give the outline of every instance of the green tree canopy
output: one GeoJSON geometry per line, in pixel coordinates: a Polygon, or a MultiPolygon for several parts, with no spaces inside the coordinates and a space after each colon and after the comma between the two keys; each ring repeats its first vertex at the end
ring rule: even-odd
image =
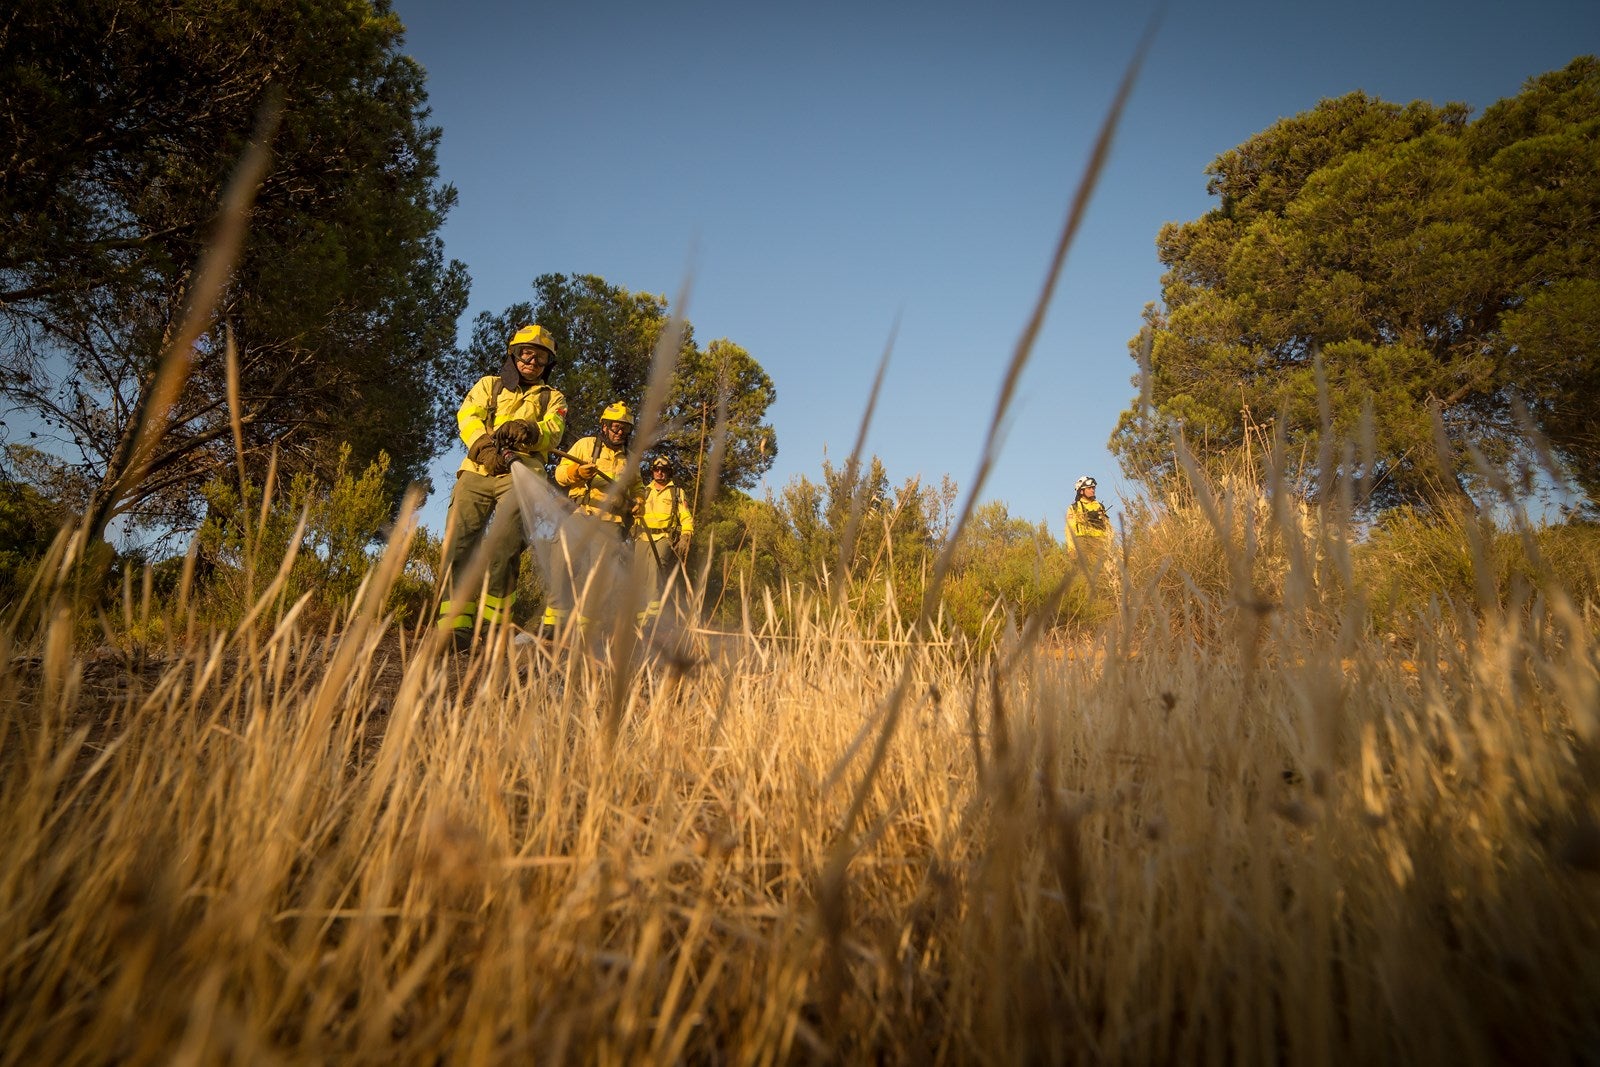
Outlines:
{"type": "Polygon", "coordinates": [[[1373,433],[1355,459],[1378,507],[1426,498],[1436,469],[1433,416],[1441,418],[1456,453],[1444,459],[1458,484],[1470,483],[1469,445],[1492,460],[1508,461],[1528,443],[1513,411],[1520,399],[1591,494],[1600,489],[1600,328],[1600,62],[1584,56],[1564,69],[1530,80],[1518,97],[1495,104],[1473,123],[1464,105],[1390,104],[1356,92],[1280,122],[1212,162],[1208,189],[1221,203],[1197,221],[1164,226],[1157,243],[1164,266],[1162,306],[1146,309],[1147,332],[1130,347],[1149,345],[1149,372],[1139,404],[1122,414],[1111,444],[1129,475],[1147,482],[1170,470],[1172,438],[1181,429],[1191,449],[1212,460],[1239,448],[1252,425],[1278,419],[1303,489],[1316,484],[1323,423],[1314,367],[1320,354],[1334,434],[1353,441],[1368,410],[1373,433]]]}
{"type": "Polygon", "coordinates": [[[163,348],[176,328],[226,182],[269,99],[282,101],[270,164],[254,205],[244,252],[195,356],[195,368],[145,482],[111,510],[168,524],[192,519],[202,486],[232,455],[223,341],[231,331],[242,366],[240,405],[248,461],[259,468],[274,445],[287,472],[335,470],[340,440],[353,444],[352,463],[362,467],[387,450],[393,487],[419,475],[450,436],[450,413],[463,376],[453,331],[468,294],[463,265],[444,261],[437,232],[456,194],[437,179],[437,129],[429,124],[423,70],[400,52],[404,29],[385,0],[22,0],[0,24],[0,398],[50,429],[51,444],[108,492],[120,475],[118,455],[142,406],[163,348]]]}
{"type": "MultiPolygon", "coordinates": [[[[480,313],[475,320],[468,352],[477,374],[490,373],[503,365],[508,340],[521,325],[537,322],[552,332],[559,349],[551,380],[568,398],[569,414],[564,446],[596,430],[601,409],[617,399],[637,408],[645,396],[653,350],[670,320],[668,301],[661,295],[631,292],[594,275],[545,274],[534,280],[535,300],[512,305],[498,314],[480,313]]],[[[726,441],[719,482],[735,489],[752,490],[777,456],[776,435],[765,414],[776,398],[776,388],[764,369],[744,348],[724,338],[699,348],[690,324],[683,325],[677,369],[664,414],[668,427],[657,449],[674,455],[680,467],[680,482],[690,481],[709,460],[720,411],[725,413],[726,441]]]]}

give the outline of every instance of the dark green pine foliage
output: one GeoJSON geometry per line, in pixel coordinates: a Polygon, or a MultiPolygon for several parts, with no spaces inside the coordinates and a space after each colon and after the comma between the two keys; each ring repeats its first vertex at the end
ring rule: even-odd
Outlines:
{"type": "Polygon", "coordinates": [[[1494,105],[1472,122],[1464,105],[1392,104],[1354,93],[1284,120],[1217,158],[1207,170],[1219,206],[1196,221],[1166,225],[1157,239],[1164,274],[1161,305],[1146,309],[1146,332],[1129,345],[1136,356],[1148,345],[1150,375],[1136,377],[1142,398],[1122,414],[1111,444],[1130,476],[1154,482],[1172,471],[1172,441],[1179,431],[1204,461],[1236,455],[1252,426],[1270,426],[1288,445],[1286,457],[1302,491],[1315,495],[1327,465],[1363,476],[1371,509],[1422,501],[1474,487],[1472,448],[1492,463],[1511,465],[1530,452],[1522,404],[1593,498],[1600,486],[1599,384],[1600,320],[1600,63],[1583,56],[1564,69],[1531,80],[1519,96],[1494,105]],[[1333,433],[1351,449],[1326,447],[1315,368],[1320,354],[1333,433]],[[1445,426],[1451,449],[1440,468],[1434,418],[1445,426]]]}
{"type": "Polygon", "coordinates": [[[259,478],[272,448],[280,450],[280,472],[332,475],[344,440],[358,469],[386,450],[393,492],[420,475],[453,434],[453,405],[466,372],[454,338],[469,286],[464,266],[444,259],[438,231],[456,193],[440,181],[422,68],[402,53],[404,28],[384,0],[21,0],[0,24],[0,395],[47,427],[54,447],[106,492],[119,478],[115,457],[180,316],[225,185],[269,100],[281,100],[281,115],[240,262],[195,357],[194,371],[145,482],[114,504],[111,511],[169,525],[193,521],[205,481],[234,463],[225,386],[225,338],[230,331],[239,351],[246,461],[259,478]]]}

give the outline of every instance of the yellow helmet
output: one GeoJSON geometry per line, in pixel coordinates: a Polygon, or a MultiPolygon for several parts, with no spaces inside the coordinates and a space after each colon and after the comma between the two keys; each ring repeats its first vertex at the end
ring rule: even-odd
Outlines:
{"type": "Polygon", "coordinates": [[[540,325],[531,324],[522,327],[514,335],[508,343],[508,352],[513,351],[520,345],[530,344],[544,347],[554,356],[556,349],[554,339],[550,332],[540,325]]]}
{"type": "Polygon", "coordinates": [[[625,403],[619,401],[611,404],[602,411],[600,418],[601,422],[612,421],[623,423],[631,427],[635,424],[634,417],[625,403]]]}

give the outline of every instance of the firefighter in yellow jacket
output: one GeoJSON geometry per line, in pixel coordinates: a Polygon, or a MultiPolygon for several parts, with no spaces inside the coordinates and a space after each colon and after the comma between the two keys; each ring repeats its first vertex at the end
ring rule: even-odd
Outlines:
{"type": "Polygon", "coordinates": [[[1067,543],[1077,548],[1080,553],[1093,553],[1097,555],[1104,550],[1111,533],[1111,526],[1106,507],[1096,500],[1097,481],[1091,476],[1082,476],[1075,483],[1075,497],[1067,513],[1067,543]]]}
{"type": "Polygon", "coordinates": [[[673,480],[673,464],[667,456],[657,456],[650,464],[651,480],[638,495],[634,530],[636,565],[640,572],[649,576],[650,594],[646,608],[639,615],[639,622],[644,623],[661,614],[663,594],[676,576],[677,588],[681,593],[687,577],[682,568],[687,558],[694,527],[692,514],[687,505],[683,491],[673,480]]]}
{"type": "MultiPolygon", "coordinates": [[[[631,502],[626,495],[610,491],[626,466],[628,444],[636,421],[624,402],[614,402],[601,411],[598,433],[579,439],[561,458],[555,470],[555,482],[566,491],[576,511],[619,526],[619,541],[625,536],[631,519],[631,502]]],[[[549,596],[543,620],[548,633],[564,625],[574,605],[575,595],[595,562],[594,553],[576,551],[583,539],[568,539],[565,558],[552,563],[549,596]]]]}
{"type": "Polygon", "coordinates": [[[520,510],[509,494],[514,464],[525,464],[542,476],[549,450],[559,441],[566,425],[567,403],[563,394],[547,384],[557,348],[553,336],[540,325],[525,325],[509,341],[506,361],[498,374],[483,377],[468,390],[456,417],[467,455],[460,465],[451,498],[442,582],[450,592],[441,603],[439,627],[451,631],[458,649],[469,647],[476,617],[489,624],[509,620],[526,536],[520,510]],[[468,571],[468,562],[482,546],[486,586],[468,571]]]}
{"type": "Polygon", "coordinates": [[[1073,484],[1072,506],[1067,511],[1067,542],[1087,563],[1098,563],[1110,541],[1110,515],[1106,515],[1106,507],[1094,498],[1094,478],[1084,475],[1073,484]]]}

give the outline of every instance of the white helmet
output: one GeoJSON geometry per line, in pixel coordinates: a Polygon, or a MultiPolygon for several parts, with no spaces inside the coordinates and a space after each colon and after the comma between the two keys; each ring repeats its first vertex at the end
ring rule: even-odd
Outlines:
{"type": "Polygon", "coordinates": [[[1075,483],[1075,492],[1081,493],[1086,488],[1094,488],[1097,484],[1095,479],[1090,476],[1082,476],[1077,479],[1075,483]]]}

